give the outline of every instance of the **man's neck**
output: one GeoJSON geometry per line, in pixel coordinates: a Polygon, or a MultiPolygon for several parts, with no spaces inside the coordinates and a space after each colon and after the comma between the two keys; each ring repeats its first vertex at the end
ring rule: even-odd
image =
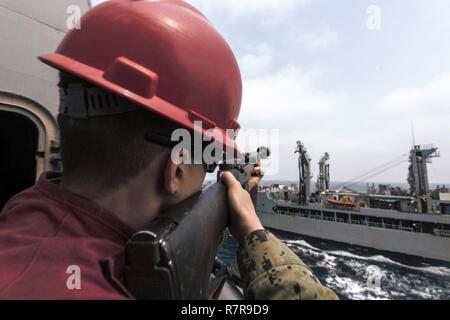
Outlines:
{"type": "Polygon", "coordinates": [[[132,181],[125,186],[117,189],[104,195],[96,196],[98,188],[66,179],[61,179],[60,187],[73,193],[78,194],[88,199],[117,216],[122,221],[136,231],[143,229],[156,217],[160,210],[160,202],[158,198],[152,190],[148,190],[148,184],[144,185],[138,181],[132,181]]]}

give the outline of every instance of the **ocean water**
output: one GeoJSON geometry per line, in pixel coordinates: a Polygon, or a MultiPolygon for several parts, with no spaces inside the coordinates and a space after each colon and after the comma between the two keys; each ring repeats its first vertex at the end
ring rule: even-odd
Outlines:
{"type": "MultiPolygon", "coordinates": [[[[441,299],[450,299],[450,263],[438,262],[347,245],[332,243],[310,238],[306,238],[286,233],[273,231],[275,234],[309,266],[322,283],[335,291],[341,299],[364,300],[403,300],[418,299],[422,300],[441,299]]],[[[219,257],[231,266],[237,269],[235,257],[238,243],[230,236],[225,241],[219,252],[219,257]]]]}

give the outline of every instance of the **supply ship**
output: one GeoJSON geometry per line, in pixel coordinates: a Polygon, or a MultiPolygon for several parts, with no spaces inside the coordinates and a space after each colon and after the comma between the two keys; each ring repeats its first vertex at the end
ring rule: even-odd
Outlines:
{"type": "MultiPolygon", "coordinates": [[[[427,165],[432,159],[439,156],[438,148],[431,145],[427,146],[413,145],[408,156],[409,165],[407,181],[409,185],[409,190],[382,185],[377,189],[374,184],[367,184],[367,192],[357,192],[351,188],[352,182],[344,184],[335,190],[330,190],[330,156],[327,152],[319,161],[319,172],[315,192],[311,192],[311,159],[304,144],[299,141],[295,150],[298,155],[299,175],[299,185],[285,186],[275,185],[259,187],[257,211],[264,226],[268,228],[320,239],[419,257],[450,262],[450,192],[444,185],[430,191],[428,178],[427,165]]],[[[375,169],[372,173],[378,173],[397,164],[398,159],[375,169]]]]}

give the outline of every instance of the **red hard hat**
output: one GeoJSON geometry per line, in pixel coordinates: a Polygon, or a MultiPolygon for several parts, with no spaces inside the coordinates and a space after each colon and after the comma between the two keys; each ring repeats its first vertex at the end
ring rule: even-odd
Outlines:
{"type": "MultiPolygon", "coordinates": [[[[218,128],[225,136],[225,129],[240,129],[237,120],[240,110],[242,94],[242,83],[238,65],[235,56],[226,42],[207,19],[195,8],[181,0],[111,0],[95,7],[81,18],[81,29],[69,31],[55,53],[39,57],[42,61],[58,69],[75,75],[136,103],[189,129],[198,130],[198,126],[194,126],[194,121],[202,121],[203,128],[202,133],[207,129],[218,128]]],[[[235,149],[235,140],[224,137],[224,144],[235,149]]]]}

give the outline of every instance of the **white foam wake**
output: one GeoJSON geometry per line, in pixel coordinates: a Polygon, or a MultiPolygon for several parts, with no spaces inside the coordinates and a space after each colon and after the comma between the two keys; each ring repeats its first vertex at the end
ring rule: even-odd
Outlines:
{"type": "Polygon", "coordinates": [[[445,267],[418,267],[406,265],[395,261],[381,255],[371,256],[368,257],[356,255],[346,251],[325,251],[331,255],[349,258],[371,262],[375,262],[388,264],[407,269],[439,276],[446,276],[450,277],[450,269],[445,267]]]}
{"type": "Polygon", "coordinates": [[[314,260],[314,266],[324,268],[327,272],[321,279],[325,284],[343,296],[349,299],[406,299],[410,298],[429,299],[446,297],[448,293],[444,286],[433,277],[435,276],[450,279],[450,268],[429,266],[425,267],[419,267],[402,264],[381,255],[367,256],[362,256],[345,251],[333,250],[328,251],[317,248],[302,240],[284,240],[287,245],[314,260]],[[398,272],[401,268],[417,272],[418,273],[398,272]],[[346,272],[345,269],[341,270],[341,265],[345,265],[352,272],[346,272]]]}

